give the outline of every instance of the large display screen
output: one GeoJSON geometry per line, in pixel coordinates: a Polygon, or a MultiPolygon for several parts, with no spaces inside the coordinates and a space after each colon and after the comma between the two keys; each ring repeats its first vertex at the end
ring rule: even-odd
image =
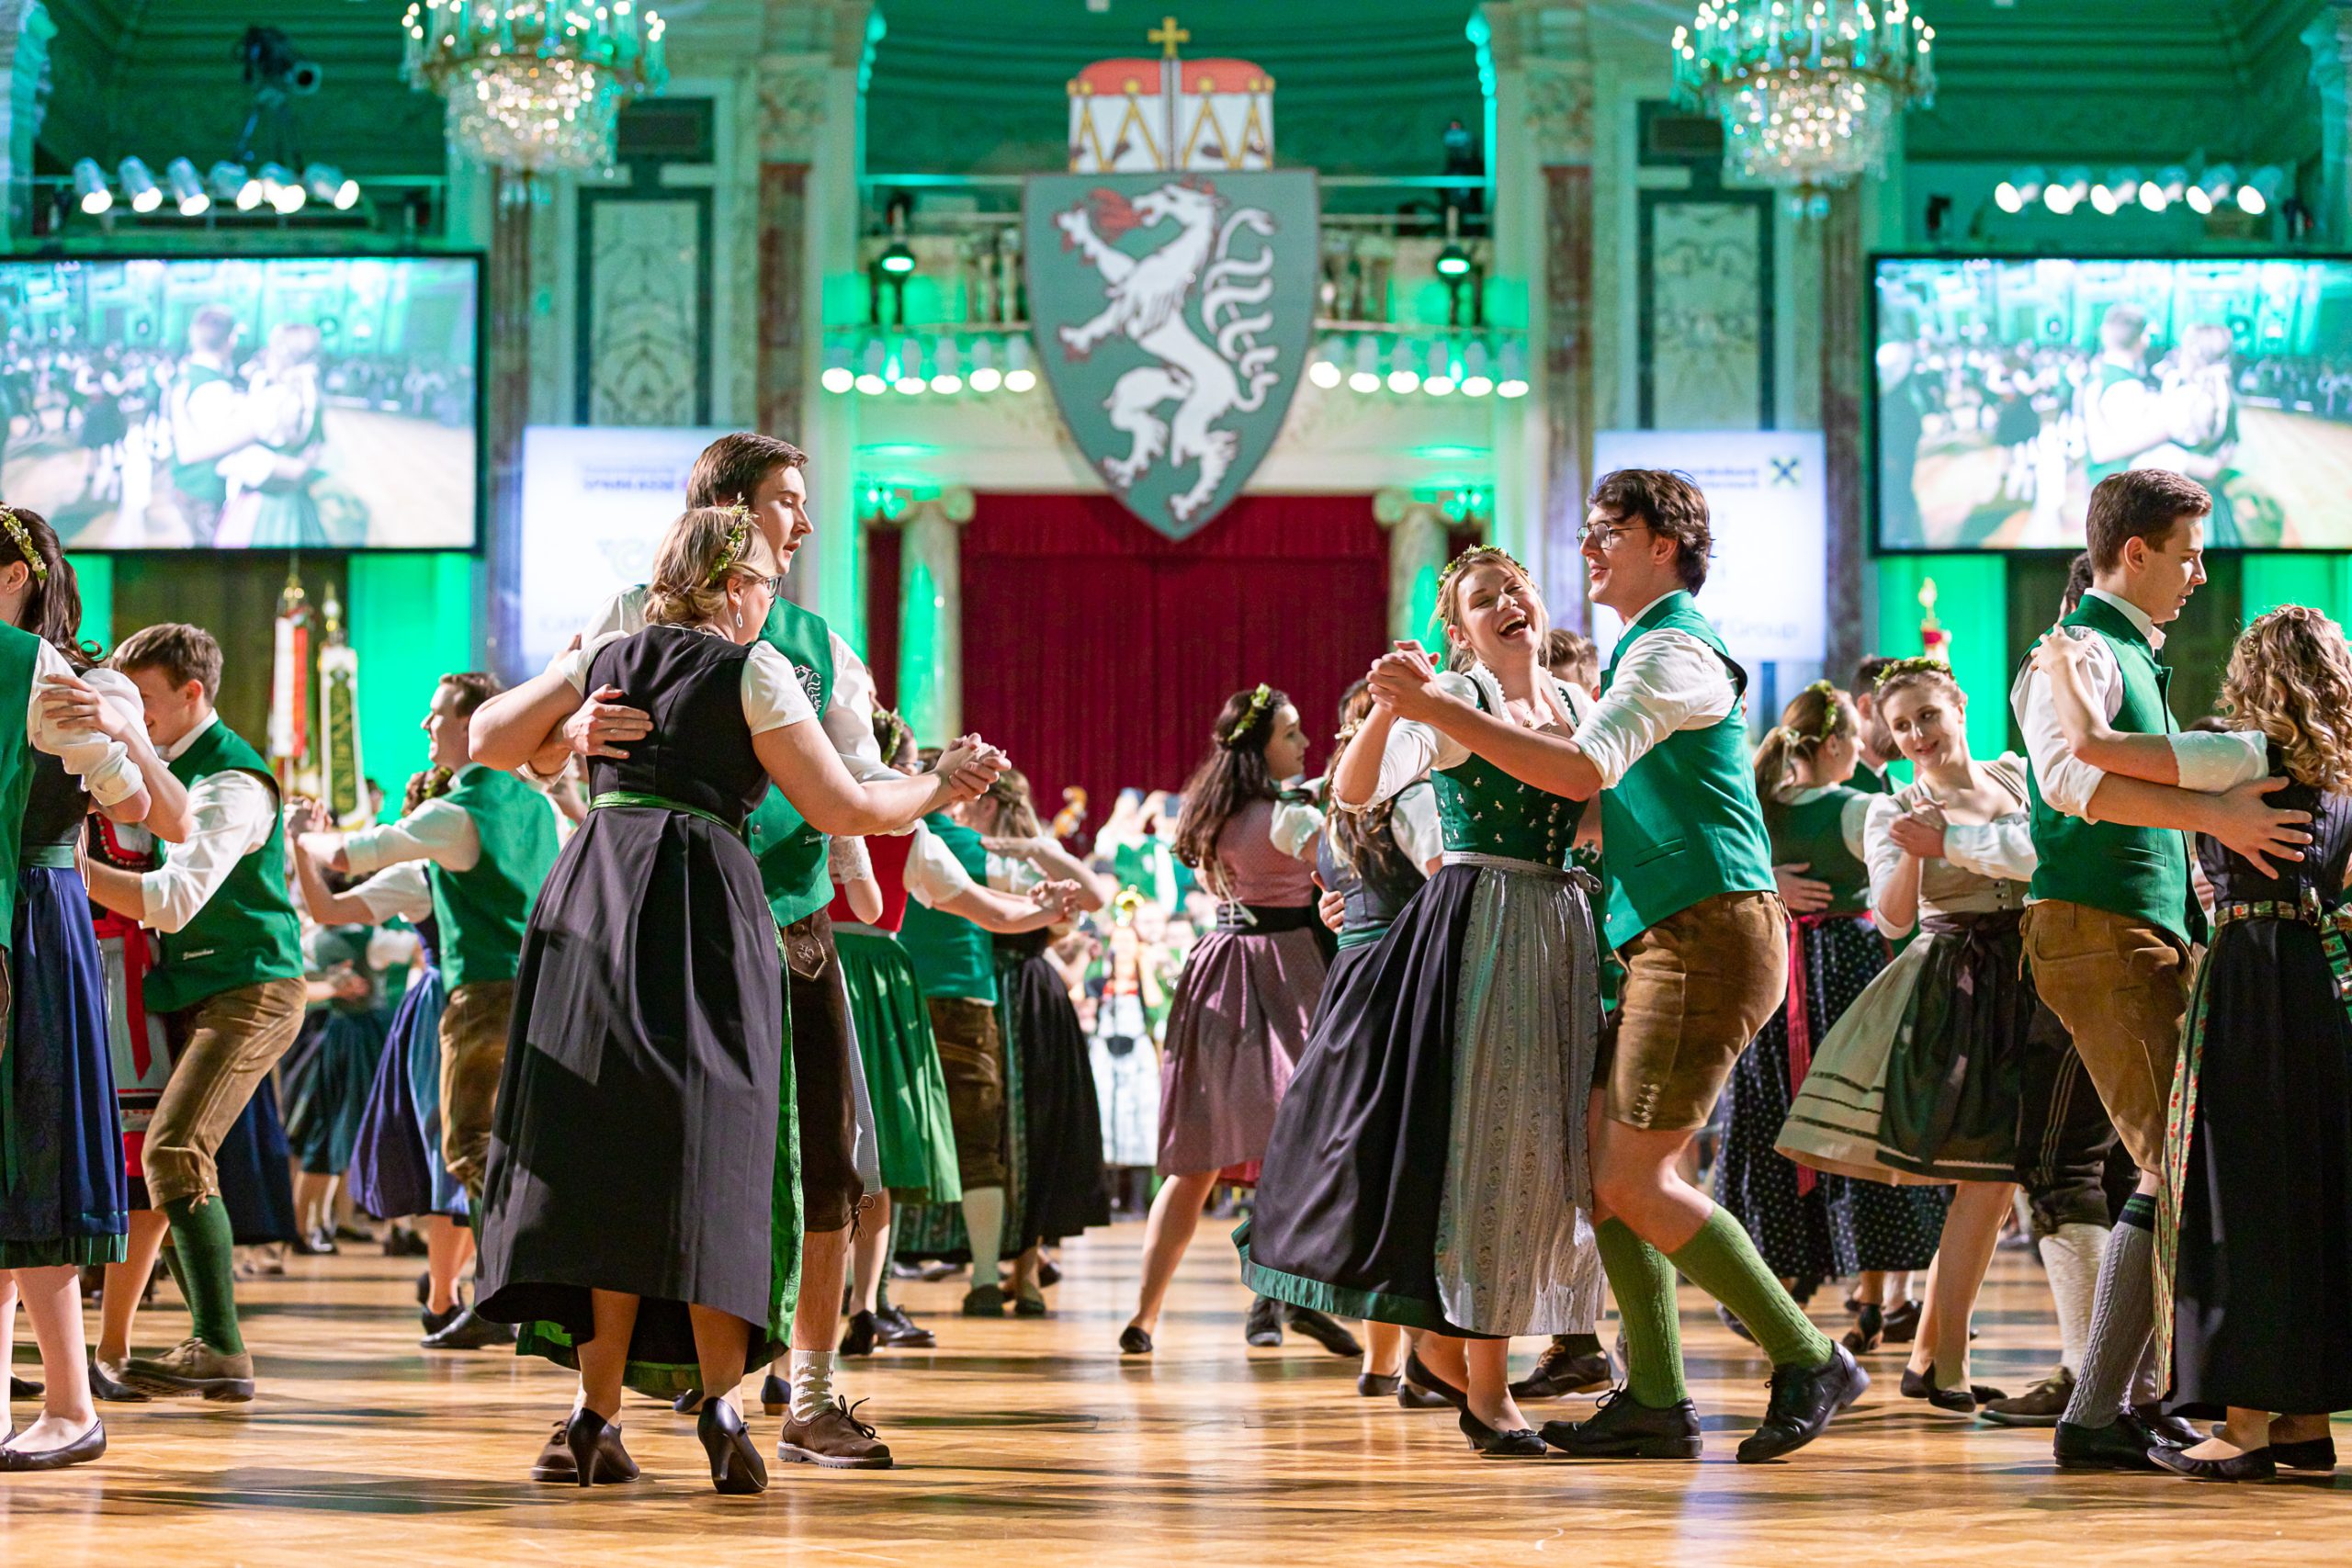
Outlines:
{"type": "Polygon", "coordinates": [[[1877,257],[1874,266],[1878,540],[1883,550],[2080,549],[2089,491],[2104,476],[2133,468],[2171,468],[2199,480],[2214,497],[2209,547],[2352,549],[2352,258],[2027,259],[1877,257]]]}
{"type": "Polygon", "coordinates": [[[215,548],[469,548],[476,542],[479,506],[478,259],[471,257],[333,257],[19,260],[0,263],[0,499],[48,516],[69,548],[87,550],[215,548]]]}

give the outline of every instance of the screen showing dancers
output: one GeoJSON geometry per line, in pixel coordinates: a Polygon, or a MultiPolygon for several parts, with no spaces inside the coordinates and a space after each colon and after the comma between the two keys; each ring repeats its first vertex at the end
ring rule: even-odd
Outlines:
{"type": "Polygon", "coordinates": [[[2214,497],[2208,545],[2267,549],[2352,549],[2352,259],[2124,259],[1880,258],[1876,264],[1875,378],[1880,547],[2081,549],[2089,491],[2107,475],[2132,468],[2169,468],[2199,480],[2214,497]]]}
{"type": "Polygon", "coordinates": [[[268,547],[468,548],[475,541],[479,494],[476,387],[478,266],[471,257],[198,258],[0,262],[0,493],[51,518],[68,548],[91,550],[268,547]]]}

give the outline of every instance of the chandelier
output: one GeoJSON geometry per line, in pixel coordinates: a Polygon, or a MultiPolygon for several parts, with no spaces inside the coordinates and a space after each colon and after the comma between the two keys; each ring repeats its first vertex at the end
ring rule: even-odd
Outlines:
{"type": "Polygon", "coordinates": [[[1827,192],[1883,164],[1890,127],[1907,107],[1933,103],[1932,28],[1899,0],[1702,0],[1692,24],[1675,31],[1672,48],[1675,98],[1719,118],[1725,130],[1726,172],[1791,191],[1791,209],[1800,216],[1821,217],[1827,211],[1827,192]]]}
{"type": "Polygon", "coordinates": [[[598,173],[612,167],[617,109],[629,96],[658,92],[666,81],[662,19],[626,0],[412,0],[402,22],[407,35],[404,73],[411,86],[437,93],[447,100],[447,134],[450,142],[488,164],[524,175],[598,173]]]}

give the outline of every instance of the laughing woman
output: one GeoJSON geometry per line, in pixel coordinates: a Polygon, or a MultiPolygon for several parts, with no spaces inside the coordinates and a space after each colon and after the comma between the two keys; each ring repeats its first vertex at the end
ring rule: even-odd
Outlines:
{"type": "MultiPolygon", "coordinates": [[[[1603,1279],[1594,1242],[1585,1113],[1600,1024],[1596,939],[1583,876],[1567,866],[1580,807],[1514,780],[1482,757],[1382,705],[1354,735],[1329,780],[1335,808],[1358,812],[1389,800],[1426,773],[1434,777],[1444,863],[1323,1010],[1267,1149],[1257,1208],[1241,1238],[1250,1287],[1294,1303],[1423,1330],[1414,1381],[1451,1397],[1472,1446],[1486,1457],[1541,1458],[1546,1447],[1521,1416],[1507,1384],[1509,1337],[1589,1331],[1603,1279]]],[[[1544,669],[1544,612],[1534,584],[1507,554],[1482,547],[1455,558],[1438,591],[1449,646],[1469,667],[1435,677],[1446,693],[1521,727],[1570,728],[1591,700],[1544,669]]]]}

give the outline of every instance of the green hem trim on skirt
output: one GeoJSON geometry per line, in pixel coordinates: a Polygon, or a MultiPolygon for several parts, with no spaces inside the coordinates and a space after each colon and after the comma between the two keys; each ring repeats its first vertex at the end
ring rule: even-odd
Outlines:
{"type": "Polygon", "coordinates": [[[90,1267],[125,1261],[127,1258],[127,1235],[118,1234],[30,1240],[0,1240],[0,1269],[30,1269],[69,1266],[90,1267]]]}
{"type": "Polygon", "coordinates": [[[1257,1294],[1331,1315],[1390,1324],[1454,1336],[1462,1332],[1447,1321],[1438,1304],[1382,1292],[1352,1290],[1281,1271],[1250,1260],[1246,1223],[1233,1233],[1246,1284],[1257,1294]]]}

